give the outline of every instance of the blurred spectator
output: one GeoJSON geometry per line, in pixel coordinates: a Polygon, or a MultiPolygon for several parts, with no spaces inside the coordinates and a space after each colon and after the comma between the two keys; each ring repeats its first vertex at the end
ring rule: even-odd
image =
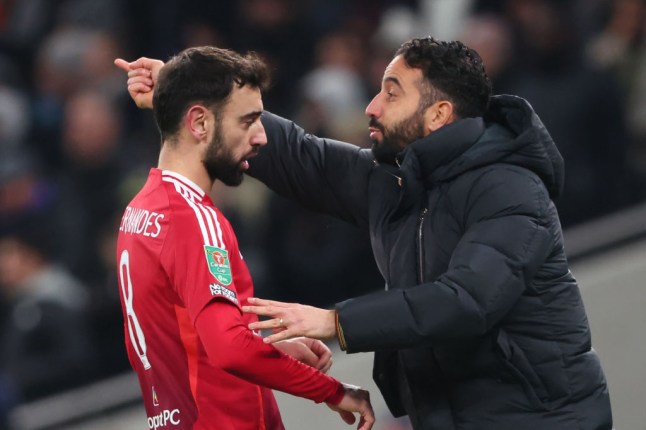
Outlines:
{"type": "MultiPolygon", "coordinates": [[[[420,0],[420,14],[423,18],[423,25],[421,34],[428,33],[432,34],[435,38],[442,40],[455,40],[464,30],[465,22],[469,12],[472,9],[474,0],[453,0],[449,1],[437,0],[420,0]]],[[[407,37],[399,40],[406,40],[411,37],[407,37]]]]}
{"type": "Polygon", "coordinates": [[[581,39],[571,26],[573,9],[571,2],[550,0],[507,0],[506,13],[516,33],[513,72],[505,88],[498,88],[496,92],[505,92],[522,96],[530,102],[549,130],[565,160],[565,189],[560,199],[556,202],[563,225],[567,226],[606,214],[635,201],[637,186],[631,174],[625,167],[629,137],[626,125],[622,93],[613,75],[591,65],[582,54],[581,39]]]}
{"type": "MultiPolygon", "coordinates": [[[[601,67],[610,71],[617,77],[624,91],[628,125],[633,138],[629,151],[628,160],[631,166],[639,172],[643,183],[646,176],[646,0],[613,0],[608,3],[606,14],[607,20],[600,32],[591,39],[587,48],[588,54],[592,61],[601,67]]],[[[645,196],[642,191],[641,197],[645,196]]]]}
{"type": "Polygon", "coordinates": [[[74,273],[93,288],[104,288],[107,274],[114,268],[105,266],[101,257],[101,232],[114,224],[115,211],[121,209],[119,197],[119,187],[124,178],[122,163],[123,156],[119,152],[119,143],[122,131],[121,117],[118,113],[112,101],[101,92],[86,90],[71,96],[66,104],[62,124],[62,146],[64,153],[64,169],[60,175],[62,197],[68,207],[83,208],[77,211],[69,211],[68,215],[74,218],[75,227],[81,234],[74,246],[84,251],[71,267],[74,273]]]}
{"type": "Polygon", "coordinates": [[[190,4],[180,0],[139,0],[135,2],[121,1],[125,4],[128,11],[121,19],[127,18],[130,25],[126,33],[132,33],[121,39],[135,55],[143,55],[165,60],[173,54],[188,46],[197,46],[197,42],[209,40],[213,42],[217,41],[219,46],[225,47],[229,45],[232,30],[236,25],[236,16],[237,2],[205,0],[191,0],[190,4]]]}
{"type": "Polygon", "coordinates": [[[25,139],[30,120],[27,96],[15,90],[8,86],[4,86],[0,77],[0,148],[21,145],[25,139]]]}
{"type": "Polygon", "coordinates": [[[73,27],[69,27],[57,30],[45,39],[38,53],[36,62],[33,110],[34,126],[29,140],[41,156],[47,160],[48,166],[58,169],[63,166],[63,152],[61,136],[67,100],[83,88],[91,88],[114,96],[124,93],[123,83],[111,62],[118,53],[117,41],[106,33],[73,27]]]}
{"type": "Polygon", "coordinates": [[[83,209],[63,201],[59,183],[42,175],[34,158],[20,146],[9,148],[0,148],[0,229],[10,232],[10,227],[23,217],[28,217],[35,213],[47,212],[48,224],[52,229],[45,234],[54,248],[50,257],[62,264],[70,266],[86,251],[75,246],[83,234],[76,229],[73,213],[83,209]]]}
{"type": "MultiPolygon", "coordinates": [[[[400,46],[403,40],[407,40],[416,36],[418,21],[412,8],[403,6],[394,6],[384,10],[380,18],[378,27],[375,32],[374,37],[392,53],[400,46]]],[[[432,33],[432,29],[426,22],[422,22],[421,25],[425,33],[432,33]]]]}
{"type": "Polygon", "coordinates": [[[60,4],[56,17],[56,24],[59,28],[66,27],[73,27],[86,29],[115,35],[125,30],[125,23],[128,21],[123,18],[129,13],[129,3],[125,0],[63,0],[60,4]]]}
{"type": "Polygon", "coordinates": [[[55,23],[56,12],[62,0],[22,0],[18,1],[0,1],[0,58],[4,57],[15,64],[19,69],[19,76],[28,76],[33,64],[33,56],[43,39],[53,27],[55,23]]]}
{"type": "Polygon", "coordinates": [[[47,211],[22,217],[0,231],[0,290],[8,308],[4,314],[0,332],[0,372],[13,397],[21,401],[29,401],[88,381],[93,363],[91,339],[88,330],[87,307],[87,293],[82,285],[63,267],[52,263],[50,256],[56,245],[49,233],[53,227],[48,221],[47,211]]]}
{"type": "Polygon", "coordinates": [[[297,0],[242,0],[238,2],[237,21],[231,38],[232,48],[241,51],[253,50],[259,52],[271,66],[273,71],[272,87],[262,95],[265,107],[278,114],[286,115],[293,110],[293,104],[294,83],[298,81],[312,65],[312,54],[315,43],[315,35],[306,27],[303,4],[297,0]]]}
{"type": "Polygon", "coordinates": [[[508,81],[511,73],[510,67],[513,48],[512,34],[508,22],[503,17],[495,14],[487,13],[472,15],[468,20],[465,26],[465,30],[459,38],[462,42],[478,52],[482,59],[488,75],[492,82],[494,93],[500,95],[509,85],[508,81]]]}
{"type": "Polygon", "coordinates": [[[131,143],[126,155],[120,151],[123,137],[123,118],[119,113],[113,100],[103,92],[93,89],[83,89],[69,96],[65,105],[61,131],[64,169],[58,175],[61,186],[61,198],[67,210],[68,219],[73,221],[76,237],[69,245],[80,252],[74,255],[78,257],[67,266],[86,284],[92,300],[92,329],[101,342],[100,367],[103,375],[128,369],[121,332],[122,320],[114,275],[116,246],[115,241],[121,214],[126,202],[132,195],[132,188],[137,186],[137,174],[141,172],[133,159],[141,152],[136,142],[131,143]]]}
{"type": "Polygon", "coordinates": [[[366,120],[363,110],[369,101],[364,82],[361,76],[362,67],[365,62],[361,42],[353,34],[342,32],[334,32],[322,38],[316,46],[316,59],[317,67],[305,75],[301,81],[301,97],[300,108],[296,114],[296,121],[310,132],[325,136],[332,136],[337,139],[358,143],[366,140],[366,120]]]}

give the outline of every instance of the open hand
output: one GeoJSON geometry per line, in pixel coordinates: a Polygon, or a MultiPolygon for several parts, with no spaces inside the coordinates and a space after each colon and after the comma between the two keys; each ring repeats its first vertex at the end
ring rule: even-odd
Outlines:
{"type": "Polygon", "coordinates": [[[252,323],[248,326],[251,330],[272,329],[273,334],[263,339],[267,343],[272,343],[300,336],[322,340],[333,339],[336,335],[336,318],[335,311],[318,308],[306,305],[253,298],[248,298],[248,305],[242,307],[242,311],[271,317],[272,319],[252,323]]]}

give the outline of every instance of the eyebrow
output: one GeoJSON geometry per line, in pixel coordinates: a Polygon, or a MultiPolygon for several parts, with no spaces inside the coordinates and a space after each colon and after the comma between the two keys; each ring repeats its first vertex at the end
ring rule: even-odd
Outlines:
{"type": "Polygon", "coordinates": [[[401,83],[398,78],[390,76],[391,77],[386,77],[383,79],[384,83],[386,83],[390,82],[394,84],[398,87],[403,91],[404,91],[404,89],[401,83]]]}
{"type": "Polygon", "coordinates": [[[239,118],[240,122],[244,122],[248,120],[255,119],[261,116],[263,112],[262,110],[258,110],[260,111],[255,111],[247,113],[248,114],[243,115],[239,118]]]}

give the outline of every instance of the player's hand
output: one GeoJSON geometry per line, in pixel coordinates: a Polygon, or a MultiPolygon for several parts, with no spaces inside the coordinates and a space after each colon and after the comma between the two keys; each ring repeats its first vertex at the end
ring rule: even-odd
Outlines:
{"type": "Polygon", "coordinates": [[[301,343],[307,346],[317,357],[317,361],[314,367],[324,373],[328,372],[333,364],[332,353],[328,346],[320,340],[305,337],[302,337],[292,340],[301,343]]]}
{"type": "Polygon", "coordinates": [[[253,298],[248,298],[249,305],[242,307],[243,312],[253,313],[259,315],[268,316],[272,319],[252,323],[248,326],[252,330],[272,329],[273,334],[264,338],[265,343],[272,343],[300,336],[322,340],[333,339],[336,335],[336,318],[334,310],[328,310],[300,304],[275,301],[253,298]]]}
{"type": "Polygon", "coordinates": [[[331,409],[337,411],[345,422],[349,424],[355,423],[356,419],[354,412],[359,413],[359,422],[357,426],[357,430],[369,430],[373,427],[375,420],[374,412],[369,397],[369,392],[358,387],[343,383],[346,392],[340,403],[336,405],[327,404],[331,409]]]}
{"type": "Polygon", "coordinates": [[[279,342],[272,344],[282,352],[294,358],[303,363],[315,368],[323,373],[327,373],[332,365],[332,352],[324,343],[319,340],[309,338],[302,337],[279,342]]]}
{"type": "Polygon", "coordinates": [[[155,86],[159,72],[164,63],[159,60],[142,57],[133,62],[128,62],[120,58],[114,60],[114,64],[121,69],[128,73],[128,91],[131,97],[138,107],[144,109],[152,109],[153,105],[152,100],[155,86]]]}

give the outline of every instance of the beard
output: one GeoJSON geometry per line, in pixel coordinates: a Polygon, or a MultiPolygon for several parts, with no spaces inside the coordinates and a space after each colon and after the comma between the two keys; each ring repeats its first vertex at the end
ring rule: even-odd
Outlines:
{"type": "Polygon", "coordinates": [[[239,186],[244,178],[243,171],[240,167],[240,161],[234,159],[234,156],[224,143],[224,139],[220,124],[217,125],[213,138],[207,147],[202,162],[211,180],[214,181],[218,179],[228,186],[239,186]]]}
{"type": "Polygon", "coordinates": [[[396,164],[396,157],[407,145],[418,139],[424,137],[424,127],[423,112],[418,110],[405,119],[395,124],[391,127],[387,128],[373,117],[370,120],[369,127],[374,127],[380,130],[382,137],[381,143],[373,138],[372,152],[376,160],[380,163],[396,164]]]}

